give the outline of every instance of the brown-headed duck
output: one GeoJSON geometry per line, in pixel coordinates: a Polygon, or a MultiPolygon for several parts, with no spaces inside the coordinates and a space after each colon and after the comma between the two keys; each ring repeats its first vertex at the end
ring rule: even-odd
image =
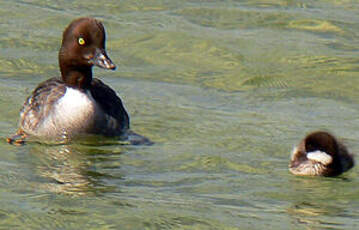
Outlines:
{"type": "Polygon", "coordinates": [[[306,136],[293,150],[289,167],[290,172],[296,175],[315,176],[337,176],[353,167],[354,163],[353,156],[348,152],[347,148],[332,135],[330,133],[322,131],[316,131],[306,136]]]}
{"type": "Polygon", "coordinates": [[[25,102],[20,114],[19,128],[16,134],[12,137],[7,139],[8,143],[22,144],[27,137],[33,137],[45,140],[70,140],[77,137],[90,134],[100,135],[108,137],[118,137],[122,140],[128,141],[132,144],[150,144],[151,142],[146,138],[135,133],[130,130],[129,117],[121,101],[114,90],[100,80],[92,77],[92,69],[93,65],[106,69],[114,70],[116,67],[107,54],[105,48],[105,42],[106,38],[104,26],[101,22],[93,18],[84,17],[72,21],[68,27],[64,30],[62,42],[58,57],[61,75],[61,78],[52,78],[39,84],[25,102]]]}

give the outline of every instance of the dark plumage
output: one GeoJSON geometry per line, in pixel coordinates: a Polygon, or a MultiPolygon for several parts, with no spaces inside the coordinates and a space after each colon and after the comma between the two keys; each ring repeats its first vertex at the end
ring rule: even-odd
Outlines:
{"type": "Polygon", "coordinates": [[[353,156],[348,152],[347,148],[332,135],[329,132],[318,131],[309,134],[293,150],[289,167],[290,172],[296,175],[319,176],[337,176],[353,167],[354,163],[353,156]]]}

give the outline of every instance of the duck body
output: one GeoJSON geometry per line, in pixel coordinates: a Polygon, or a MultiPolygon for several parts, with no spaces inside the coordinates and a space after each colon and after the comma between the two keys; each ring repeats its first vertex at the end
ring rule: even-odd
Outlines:
{"type": "Polygon", "coordinates": [[[348,152],[347,148],[330,133],[322,131],[318,131],[309,134],[300,142],[298,146],[293,149],[289,166],[290,172],[296,175],[307,176],[325,176],[329,177],[333,176],[337,176],[350,169],[354,166],[353,156],[348,152]]]}
{"type": "Polygon", "coordinates": [[[91,85],[88,89],[81,90],[68,86],[61,80],[56,78],[52,78],[40,84],[26,101],[20,114],[20,130],[29,135],[38,137],[42,139],[60,140],[64,138],[68,139],[87,134],[99,134],[105,136],[120,136],[126,133],[129,128],[129,117],[123,105],[121,100],[111,88],[96,78],[92,80],[91,85]]]}
{"type": "Polygon", "coordinates": [[[46,140],[68,140],[90,134],[94,134],[109,137],[121,137],[121,139],[128,139],[132,144],[151,143],[148,139],[130,131],[129,117],[120,98],[119,98],[114,90],[100,80],[92,77],[92,67],[97,66],[106,69],[114,70],[116,67],[108,56],[105,49],[105,42],[106,38],[104,28],[101,22],[93,18],[79,18],[70,23],[63,33],[62,44],[59,53],[59,62],[61,78],[52,78],[39,84],[25,102],[20,114],[19,128],[16,134],[13,138],[8,138],[8,143],[17,143],[22,144],[25,138],[29,136],[46,140]]]}

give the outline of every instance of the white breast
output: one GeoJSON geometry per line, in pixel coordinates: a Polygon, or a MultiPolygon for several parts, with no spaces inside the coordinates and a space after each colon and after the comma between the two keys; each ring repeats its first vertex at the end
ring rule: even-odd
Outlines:
{"type": "Polygon", "coordinates": [[[43,129],[45,135],[50,136],[55,136],[62,135],[68,133],[74,134],[81,132],[85,132],[93,126],[96,113],[97,106],[95,101],[89,91],[85,91],[85,92],[71,88],[72,87],[67,87],[64,96],[59,99],[52,111],[46,119],[42,125],[43,129]]]}
{"type": "Polygon", "coordinates": [[[83,117],[85,113],[86,114],[93,111],[94,104],[95,102],[93,98],[90,93],[89,91],[84,92],[74,89],[70,87],[67,87],[66,90],[65,95],[60,99],[56,105],[56,110],[59,116],[60,115],[61,115],[63,119],[75,119],[78,117],[83,117]]]}

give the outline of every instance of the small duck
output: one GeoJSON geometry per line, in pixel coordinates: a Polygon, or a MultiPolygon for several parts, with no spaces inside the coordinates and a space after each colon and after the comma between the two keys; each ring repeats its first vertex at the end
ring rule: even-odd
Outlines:
{"type": "Polygon", "coordinates": [[[289,171],[295,175],[310,176],[324,176],[328,177],[337,176],[353,167],[354,163],[353,156],[348,152],[347,148],[332,135],[330,133],[322,131],[316,131],[306,136],[292,152],[291,159],[289,166],[289,171]]]}
{"type": "Polygon", "coordinates": [[[116,92],[100,80],[92,77],[92,67],[95,66],[106,69],[114,70],[116,67],[107,54],[105,48],[105,42],[106,38],[103,24],[94,18],[84,17],[72,21],[68,27],[64,30],[62,42],[58,57],[61,75],[61,78],[52,78],[39,84],[25,102],[20,114],[19,128],[15,136],[6,139],[9,143],[18,144],[23,144],[27,137],[34,137],[41,140],[51,140],[59,141],[68,140],[90,134],[100,135],[108,137],[118,137],[122,140],[128,141],[132,144],[147,144],[151,143],[148,139],[135,133],[130,130],[129,117],[120,98],[116,94],[116,92]]]}

